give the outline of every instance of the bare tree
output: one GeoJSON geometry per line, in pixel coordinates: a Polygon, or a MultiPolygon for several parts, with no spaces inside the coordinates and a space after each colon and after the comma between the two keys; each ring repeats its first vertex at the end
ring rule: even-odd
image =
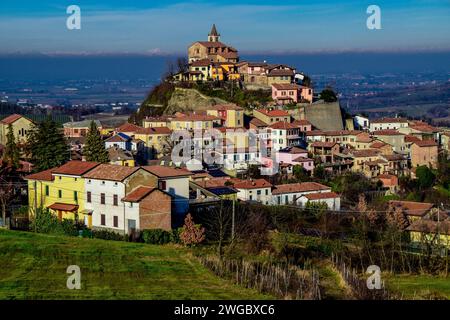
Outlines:
{"type": "Polygon", "coordinates": [[[224,244],[229,240],[231,236],[232,216],[232,203],[228,201],[221,200],[219,205],[208,211],[203,218],[203,224],[206,228],[207,236],[210,240],[217,242],[217,253],[220,258],[224,257],[223,256],[223,252],[224,244]]]}

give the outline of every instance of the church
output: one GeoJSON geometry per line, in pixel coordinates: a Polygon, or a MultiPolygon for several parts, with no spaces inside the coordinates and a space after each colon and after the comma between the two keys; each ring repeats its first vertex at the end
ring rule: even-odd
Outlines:
{"type": "Polygon", "coordinates": [[[188,53],[189,63],[196,61],[203,60],[208,60],[211,62],[221,63],[222,62],[231,63],[235,63],[239,62],[239,58],[238,51],[234,48],[225,44],[220,41],[220,35],[217,30],[217,29],[214,23],[208,37],[208,41],[198,41],[192,44],[188,49],[188,53]]]}

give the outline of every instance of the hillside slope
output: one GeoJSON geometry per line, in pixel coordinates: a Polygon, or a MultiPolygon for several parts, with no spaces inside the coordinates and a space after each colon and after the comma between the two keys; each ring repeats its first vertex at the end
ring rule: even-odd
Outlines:
{"type": "Polygon", "coordinates": [[[219,98],[207,96],[194,89],[182,88],[175,88],[175,90],[172,94],[164,114],[173,114],[176,112],[189,112],[201,110],[205,110],[209,107],[219,104],[225,104],[230,103],[219,98]]]}
{"type": "Polygon", "coordinates": [[[45,235],[24,232],[0,230],[0,299],[263,299],[268,297],[232,284],[215,276],[191,257],[188,249],[171,246],[154,246],[141,244],[45,235]],[[66,288],[67,275],[66,270],[69,265],[78,265],[81,270],[81,290],[70,290],[66,288]]]}

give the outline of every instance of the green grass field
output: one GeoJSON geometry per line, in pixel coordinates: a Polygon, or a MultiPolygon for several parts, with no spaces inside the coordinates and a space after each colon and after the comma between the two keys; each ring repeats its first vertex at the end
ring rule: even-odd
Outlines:
{"type": "Polygon", "coordinates": [[[447,278],[443,277],[426,275],[397,275],[393,276],[387,276],[386,283],[388,288],[405,299],[450,299],[450,277],[447,278]]]}
{"type": "Polygon", "coordinates": [[[0,299],[202,299],[267,299],[271,297],[259,294],[255,291],[242,288],[215,276],[192,258],[188,249],[171,246],[156,246],[141,244],[45,235],[14,231],[0,230],[0,299]],[[68,275],[65,271],[69,265],[78,265],[81,269],[81,290],[69,290],[66,286],[68,275]]]}

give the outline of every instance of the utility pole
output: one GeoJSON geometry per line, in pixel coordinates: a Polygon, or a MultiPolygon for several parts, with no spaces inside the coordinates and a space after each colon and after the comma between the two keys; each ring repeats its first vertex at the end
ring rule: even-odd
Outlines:
{"type": "Polygon", "coordinates": [[[234,199],[233,198],[232,213],[232,241],[234,241],[235,237],[235,204],[236,200],[234,199]]]}

